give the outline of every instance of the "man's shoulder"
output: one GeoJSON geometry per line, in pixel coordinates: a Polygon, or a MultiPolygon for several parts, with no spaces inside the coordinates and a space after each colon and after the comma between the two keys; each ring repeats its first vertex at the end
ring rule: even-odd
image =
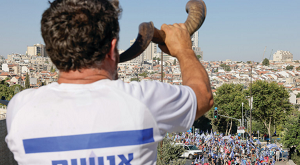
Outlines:
{"type": "MultiPolygon", "coordinates": [[[[43,93],[42,91],[46,90],[48,85],[47,86],[43,86],[38,88],[34,88],[26,89],[16,94],[10,101],[10,103],[14,103],[14,104],[23,102],[27,102],[31,99],[32,99],[39,93],[43,93]]],[[[9,103],[8,106],[10,105],[9,103]]]]}

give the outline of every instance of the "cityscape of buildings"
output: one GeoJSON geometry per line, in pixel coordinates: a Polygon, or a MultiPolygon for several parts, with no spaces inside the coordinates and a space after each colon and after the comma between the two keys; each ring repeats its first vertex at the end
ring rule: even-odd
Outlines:
{"type": "MultiPolygon", "coordinates": [[[[193,46],[192,47],[199,60],[207,71],[211,84],[212,92],[215,93],[217,88],[226,83],[243,84],[245,88],[249,87],[251,82],[258,80],[272,81],[284,86],[290,93],[290,103],[295,104],[300,104],[300,99],[296,97],[300,92],[300,61],[293,59],[293,54],[288,51],[278,50],[273,55],[273,59],[268,59],[268,65],[263,64],[264,60],[260,62],[246,61],[233,61],[229,59],[224,61],[205,61],[203,52],[198,45],[198,31],[191,38],[193,46]]],[[[6,58],[0,55],[0,81],[5,81],[11,86],[17,84],[25,87],[27,74],[29,79],[30,88],[37,88],[57,81],[59,76],[59,72],[46,53],[44,44],[36,44],[32,46],[27,46],[26,54],[9,54],[6,58]]],[[[147,49],[141,55],[134,59],[123,63],[119,63],[118,68],[118,75],[120,79],[127,83],[134,81],[161,81],[175,85],[182,85],[182,77],[179,63],[176,58],[158,51],[156,44],[150,43],[147,49]],[[161,71],[164,71],[161,77],[161,71]]],[[[0,139],[4,139],[7,134],[5,119],[6,119],[6,106],[0,106],[0,139]]],[[[0,147],[1,150],[0,154],[4,155],[7,161],[14,162],[13,156],[4,142],[0,147]]],[[[130,40],[130,45],[134,44],[135,40],[130,40]]],[[[119,50],[120,55],[125,50],[119,50]]]]}
{"type": "MultiPolygon", "coordinates": [[[[252,73],[252,81],[260,80],[273,81],[284,86],[289,89],[293,98],[293,103],[296,103],[296,96],[300,91],[300,65],[299,61],[293,59],[293,54],[288,51],[278,50],[273,55],[273,59],[269,59],[269,65],[267,66],[262,65],[262,62],[255,62],[247,61],[247,62],[227,60],[223,61],[205,61],[204,58],[203,52],[199,46],[198,31],[193,35],[191,37],[192,43],[192,47],[208,74],[210,79],[213,92],[220,86],[225,83],[235,83],[244,84],[247,88],[249,85],[251,76],[250,73],[252,73]]],[[[7,55],[7,59],[0,55],[0,80],[4,80],[11,85],[18,84],[24,87],[26,79],[26,74],[28,74],[30,81],[30,87],[33,88],[39,87],[57,81],[59,73],[47,55],[44,44],[36,44],[32,46],[27,46],[26,54],[11,54],[7,55]]],[[[146,50],[139,56],[133,60],[118,64],[118,74],[120,79],[127,83],[135,80],[138,81],[161,81],[161,52],[158,52],[158,48],[157,44],[151,42],[146,50]]],[[[171,84],[181,85],[182,83],[180,67],[177,59],[164,53],[163,55],[163,82],[171,84]]],[[[136,41],[134,40],[130,40],[130,46],[136,41]]],[[[119,50],[120,55],[125,50],[119,50]]]]}

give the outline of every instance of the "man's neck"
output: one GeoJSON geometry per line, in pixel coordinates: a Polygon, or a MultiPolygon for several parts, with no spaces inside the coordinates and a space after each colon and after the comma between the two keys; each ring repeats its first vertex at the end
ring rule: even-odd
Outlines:
{"type": "Polygon", "coordinates": [[[75,84],[88,84],[93,83],[100,80],[104,79],[108,79],[112,80],[113,79],[110,75],[106,70],[102,70],[91,68],[93,69],[81,69],[80,72],[78,70],[74,71],[64,72],[60,72],[60,75],[57,82],[60,84],[62,83],[75,84]]]}

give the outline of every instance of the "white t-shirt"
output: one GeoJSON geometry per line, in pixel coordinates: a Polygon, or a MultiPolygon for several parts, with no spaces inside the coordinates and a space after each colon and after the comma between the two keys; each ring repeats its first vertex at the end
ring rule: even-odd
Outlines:
{"type": "Polygon", "coordinates": [[[15,158],[20,165],[104,165],[127,164],[137,165],[148,164],[156,164],[157,151],[156,150],[158,142],[162,140],[166,132],[180,132],[185,131],[191,127],[194,121],[197,106],[196,97],[192,89],[186,86],[176,86],[153,81],[148,81],[125,83],[120,80],[113,81],[109,80],[101,80],[90,84],[61,84],[55,83],[36,89],[30,89],[23,91],[15,96],[10,102],[7,109],[7,125],[8,133],[6,141],[15,158]]]}

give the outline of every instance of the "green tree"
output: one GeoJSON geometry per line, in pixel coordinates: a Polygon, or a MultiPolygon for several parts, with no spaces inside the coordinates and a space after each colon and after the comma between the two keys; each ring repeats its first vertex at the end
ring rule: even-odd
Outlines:
{"type": "Polygon", "coordinates": [[[224,64],[219,65],[226,71],[231,71],[230,66],[225,64],[224,64]]]}
{"type": "Polygon", "coordinates": [[[17,84],[9,87],[9,84],[4,81],[1,81],[0,84],[0,97],[4,96],[6,100],[11,100],[12,97],[20,91],[22,91],[24,88],[21,86],[17,84]]]}
{"type": "Polygon", "coordinates": [[[139,81],[139,78],[131,78],[130,81],[139,81]]]}
{"type": "MultiPolygon", "coordinates": [[[[264,124],[268,131],[268,133],[271,139],[271,128],[272,124],[276,123],[280,123],[291,111],[292,107],[290,103],[289,102],[289,93],[283,86],[279,85],[275,82],[270,82],[258,80],[254,82],[252,86],[253,106],[252,114],[254,118],[264,124]]],[[[250,90],[250,89],[247,92],[249,96],[250,90]]]]}
{"type": "Polygon", "coordinates": [[[260,133],[260,135],[262,135],[266,133],[267,135],[268,131],[263,123],[259,122],[261,121],[252,120],[252,131],[255,132],[259,131],[260,133]]]}
{"type": "MultiPolygon", "coordinates": [[[[216,90],[214,98],[214,107],[212,108],[217,107],[218,109],[218,114],[219,114],[240,119],[242,118],[242,103],[244,103],[244,111],[249,108],[248,107],[248,102],[246,98],[246,96],[243,91],[243,85],[241,84],[224,84],[217,88],[216,90]]],[[[213,124],[219,125],[218,126],[218,130],[222,132],[226,132],[228,135],[231,131],[233,123],[233,121],[234,120],[221,117],[221,120],[217,120],[218,122],[213,124]]],[[[241,123],[237,123],[238,125],[241,123]]]]}
{"type": "Polygon", "coordinates": [[[300,70],[300,66],[295,69],[298,71],[300,70]]]}
{"type": "Polygon", "coordinates": [[[31,88],[30,87],[30,79],[28,73],[26,73],[25,87],[25,89],[31,88]]]}
{"type": "Polygon", "coordinates": [[[201,55],[196,55],[199,60],[201,57],[201,55]]]}
{"type": "Polygon", "coordinates": [[[162,165],[171,164],[172,161],[172,165],[183,165],[185,164],[185,160],[178,160],[178,157],[184,152],[184,148],[183,147],[179,145],[175,145],[174,141],[170,139],[165,136],[161,144],[160,142],[157,149],[157,165],[162,165]]]}
{"type": "Polygon", "coordinates": [[[24,90],[24,87],[20,86],[22,85],[16,84],[12,86],[10,86],[11,91],[12,90],[14,94],[14,95],[23,90],[24,90]]]}
{"type": "Polygon", "coordinates": [[[284,146],[289,148],[293,146],[296,146],[296,148],[299,152],[300,150],[300,112],[296,110],[294,110],[292,114],[288,116],[286,116],[286,121],[283,125],[284,131],[283,142],[284,146]]]}
{"type": "Polygon", "coordinates": [[[160,61],[160,58],[156,57],[153,57],[153,60],[157,60],[160,61]]]}
{"type": "Polygon", "coordinates": [[[175,59],[174,58],[173,65],[176,65],[177,60],[175,59]]]}
{"type": "Polygon", "coordinates": [[[269,65],[269,60],[266,58],[265,58],[262,63],[262,65],[267,66],[269,65]]]}
{"type": "Polygon", "coordinates": [[[217,69],[213,72],[217,73],[218,72],[218,68],[215,68],[217,69]]]}
{"type": "Polygon", "coordinates": [[[148,77],[148,73],[146,72],[142,72],[144,73],[139,74],[139,76],[148,77]]]}
{"type": "Polygon", "coordinates": [[[50,71],[52,73],[56,71],[56,70],[52,65],[50,71]]]}
{"type": "Polygon", "coordinates": [[[296,96],[296,98],[299,98],[300,97],[300,93],[299,92],[296,96]]]}
{"type": "Polygon", "coordinates": [[[296,152],[293,154],[292,154],[291,158],[296,165],[300,164],[300,159],[299,152],[300,151],[296,152]]]}
{"type": "Polygon", "coordinates": [[[14,95],[14,91],[9,87],[9,84],[4,81],[1,81],[0,88],[0,99],[3,95],[4,96],[6,100],[10,100],[13,96],[14,95]]]}
{"type": "MultiPolygon", "coordinates": [[[[212,128],[211,121],[208,116],[210,115],[207,113],[204,114],[204,115],[199,118],[195,121],[194,121],[193,125],[195,128],[199,128],[199,130],[211,130],[212,128]]],[[[213,118],[211,117],[210,117],[211,119],[213,118]]]]}
{"type": "Polygon", "coordinates": [[[286,121],[283,125],[284,130],[283,143],[284,146],[290,148],[293,146],[296,146],[296,150],[299,151],[293,154],[292,155],[292,159],[296,164],[300,164],[300,157],[299,153],[300,149],[300,113],[298,110],[294,109],[293,113],[290,115],[286,117],[286,121]]]}
{"type": "Polygon", "coordinates": [[[294,66],[292,65],[290,65],[286,67],[286,70],[293,70],[294,66]]]}

